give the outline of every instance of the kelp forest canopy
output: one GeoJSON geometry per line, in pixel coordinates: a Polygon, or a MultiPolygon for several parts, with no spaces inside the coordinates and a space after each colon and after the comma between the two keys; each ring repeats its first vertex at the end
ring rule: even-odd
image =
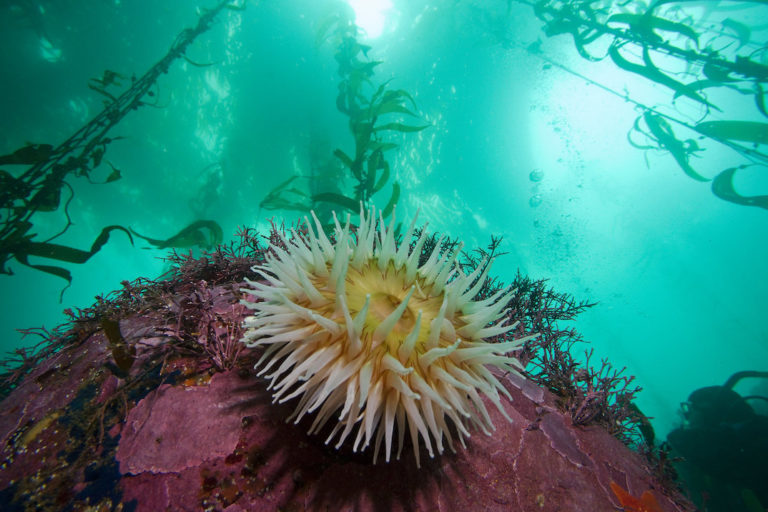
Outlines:
{"type": "MultiPolygon", "coordinates": [[[[652,2],[613,1],[513,0],[531,6],[532,14],[544,25],[538,42],[502,39],[502,45],[527,49],[528,53],[628,101],[636,107],[637,117],[627,128],[628,144],[640,150],[668,153],[679,169],[692,180],[709,185],[714,196],[734,204],[768,209],[768,196],[741,191],[736,184],[741,173],[765,172],[768,165],[768,111],[766,93],[768,78],[768,47],[765,40],[753,36],[750,24],[739,16],[744,6],[768,5],[764,0],[691,2],[684,0],[659,0],[652,2]],[[643,80],[666,92],[667,101],[651,101],[625,89],[620,91],[589,77],[589,62],[609,61],[618,72],[643,80]],[[586,65],[577,67],[555,60],[542,50],[542,39],[568,36],[586,65]],[[716,146],[730,149],[732,161],[718,171],[702,170],[697,159],[716,146]]],[[[218,220],[199,218],[168,239],[151,232],[140,235],[126,225],[104,225],[89,248],[70,247],[55,240],[71,228],[70,209],[74,194],[70,181],[79,178],[106,189],[131,169],[117,168],[106,154],[111,144],[130,144],[113,130],[127,114],[145,107],[163,108],[158,103],[156,82],[176,60],[183,59],[190,74],[217,63],[197,62],[185,54],[189,45],[208,30],[223,9],[244,10],[247,3],[229,0],[199,11],[198,24],[179,33],[167,54],[139,78],[109,69],[82,84],[103,99],[104,110],[62,143],[34,142],[0,157],[0,273],[12,274],[12,261],[72,282],[71,273],[61,263],[84,264],[118,231],[132,242],[137,235],[157,248],[213,247],[225,238],[218,220]],[[46,238],[40,237],[34,222],[41,212],[56,212],[63,217],[60,232],[46,238]],[[52,263],[34,263],[29,257],[45,259],[52,263]]],[[[336,111],[345,117],[352,144],[312,155],[309,173],[288,175],[276,186],[261,192],[257,210],[277,210],[307,215],[313,210],[324,225],[332,225],[331,211],[358,213],[360,206],[377,205],[386,219],[405,192],[392,161],[406,138],[431,127],[417,107],[416,91],[396,86],[397,75],[378,79],[376,73],[382,63],[356,22],[352,10],[340,4],[337,10],[314,22],[315,48],[331,48],[335,61],[337,78],[336,111]]]]}
{"type": "MultiPolygon", "coordinates": [[[[224,0],[212,8],[202,10],[196,26],[181,31],[166,54],[141,77],[134,76],[129,79],[112,70],[105,70],[101,77],[91,78],[87,83],[88,88],[104,97],[104,109],[94,118],[65,141],[57,145],[45,143],[30,143],[9,154],[0,157],[0,192],[0,274],[14,274],[9,263],[13,260],[34,269],[60,277],[71,283],[70,270],[58,265],[29,263],[29,256],[66,263],[84,264],[106,244],[112,231],[122,231],[133,244],[132,229],[118,225],[110,225],[103,228],[89,249],[80,249],[53,242],[72,226],[69,209],[75,192],[68,181],[80,177],[97,186],[108,186],[122,177],[122,170],[114,166],[106,157],[109,146],[123,137],[110,133],[127,114],[146,106],[158,107],[154,90],[159,77],[167,73],[174,62],[181,58],[199,66],[184,55],[191,43],[209,29],[215,18],[223,9],[243,9],[230,0],[224,0]],[[63,217],[63,226],[59,232],[43,240],[39,239],[35,225],[36,215],[42,212],[59,212],[63,217]]],[[[223,242],[222,230],[214,220],[199,220],[167,240],[151,239],[134,233],[159,248],[175,247],[182,248],[198,245],[209,248],[223,242]]]]}
{"type": "MultiPolygon", "coordinates": [[[[0,201],[3,209],[0,235],[0,272],[11,275],[11,261],[71,281],[71,272],[64,266],[29,262],[30,256],[61,263],[84,264],[106,244],[113,232],[120,231],[133,243],[136,236],[161,249],[212,248],[223,241],[223,232],[216,220],[199,219],[167,239],[150,238],[122,225],[104,226],[89,249],[81,249],[54,242],[72,226],[69,210],[75,192],[68,181],[79,177],[96,186],[106,186],[120,179],[125,169],[118,168],[106,157],[109,146],[125,137],[110,133],[128,113],[147,106],[159,108],[156,79],[168,72],[174,61],[181,58],[196,69],[217,64],[196,62],[186,55],[187,47],[209,29],[222,9],[245,10],[245,2],[221,1],[212,9],[202,9],[196,26],[181,31],[166,55],[139,78],[108,69],[87,81],[87,88],[103,97],[104,110],[61,144],[30,143],[0,158],[0,201]],[[42,212],[60,212],[64,225],[58,233],[41,240],[35,229],[36,215],[42,212]]],[[[329,226],[333,209],[357,213],[361,205],[369,207],[375,194],[383,191],[388,197],[380,207],[385,218],[390,215],[400,196],[400,184],[392,178],[392,169],[386,155],[399,147],[391,134],[419,132],[430,125],[404,122],[403,117],[418,118],[416,102],[409,92],[390,87],[390,80],[373,83],[374,70],[381,62],[368,57],[369,46],[359,42],[360,31],[350,10],[341,8],[317,27],[316,45],[333,45],[340,79],[335,107],[348,118],[349,129],[354,141],[354,148],[340,148],[312,162],[312,176],[292,176],[264,195],[258,209],[297,211],[307,215],[312,209],[329,226]],[[337,179],[323,180],[328,175],[337,179]]],[[[206,200],[205,194],[195,199],[206,200]]]]}
{"type": "Polygon", "coordinates": [[[766,94],[768,85],[768,40],[752,37],[751,20],[738,17],[741,11],[756,6],[768,7],[766,0],[690,2],[686,0],[658,0],[651,2],[603,1],[515,0],[532,7],[535,14],[543,23],[545,37],[570,36],[579,55],[588,61],[611,61],[619,71],[647,80],[667,92],[668,100],[660,103],[647,103],[628,92],[612,89],[589,78],[588,66],[580,67],[581,73],[561,63],[552,61],[541,52],[540,41],[527,47],[529,52],[635,105],[638,115],[628,132],[628,142],[637,149],[668,152],[682,171],[693,180],[710,184],[712,193],[720,199],[741,205],[768,209],[768,195],[746,195],[736,190],[734,178],[741,170],[751,169],[764,173],[768,171],[768,111],[766,94]],[[709,177],[697,169],[696,158],[709,148],[719,145],[732,149],[732,163],[709,177]]]}

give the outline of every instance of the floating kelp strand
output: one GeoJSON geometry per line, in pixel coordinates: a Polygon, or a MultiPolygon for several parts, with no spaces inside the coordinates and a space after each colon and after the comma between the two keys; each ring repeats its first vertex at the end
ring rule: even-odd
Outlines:
{"type": "Polygon", "coordinates": [[[713,138],[751,142],[755,144],[768,144],[768,123],[745,121],[723,120],[725,121],[710,121],[699,123],[693,128],[701,134],[713,138]]]}
{"type": "Polygon", "coordinates": [[[716,176],[712,183],[712,190],[713,194],[722,199],[739,205],[752,206],[768,209],[768,195],[748,196],[740,195],[735,189],[733,183],[733,178],[737,170],[749,167],[745,165],[734,167],[725,170],[716,176]]]}

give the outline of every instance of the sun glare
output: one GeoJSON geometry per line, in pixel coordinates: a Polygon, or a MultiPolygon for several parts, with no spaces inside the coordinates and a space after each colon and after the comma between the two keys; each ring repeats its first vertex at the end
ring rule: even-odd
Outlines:
{"type": "Polygon", "coordinates": [[[366,35],[371,39],[379,37],[382,33],[387,10],[392,8],[391,0],[347,0],[349,4],[355,12],[357,26],[365,31],[366,35]]]}

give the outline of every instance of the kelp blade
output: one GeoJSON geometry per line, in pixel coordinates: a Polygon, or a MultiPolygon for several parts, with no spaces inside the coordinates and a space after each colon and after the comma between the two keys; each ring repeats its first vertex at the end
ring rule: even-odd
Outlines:
{"type": "Polygon", "coordinates": [[[311,196],[314,202],[331,202],[343,207],[355,213],[359,212],[359,202],[351,198],[336,193],[332,193],[322,193],[311,196]]]}
{"type": "Polygon", "coordinates": [[[135,360],[135,347],[127,344],[120,330],[118,321],[105,318],[101,319],[101,326],[108,341],[114,360],[119,371],[115,373],[120,377],[126,377],[135,360]]]}
{"type": "Polygon", "coordinates": [[[655,38],[662,39],[655,31],[659,30],[667,32],[673,32],[689,38],[698,46],[698,35],[692,28],[687,25],[647,14],[616,13],[610,16],[606,23],[616,22],[629,25],[633,30],[643,34],[655,36],[655,38]]]}
{"type": "Polygon", "coordinates": [[[629,61],[622,56],[619,50],[620,45],[612,44],[609,49],[608,53],[614,63],[620,68],[639,75],[675,91],[679,94],[701,103],[711,108],[719,110],[716,106],[710,103],[693,89],[687,85],[672,78],[661,71],[652,62],[647,48],[643,47],[643,58],[644,64],[640,64],[629,61]]]}
{"type": "Polygon", "coordinates": [[[104,227],[103,229],[92,245],[90,251],[86,251],[62,245],[45,242],[28,242],[18,249],[15,254],[17,258],[21,255],[28,256],[38,256],[65,262],[79,264],[83,264],[101,249],[104,244],[108,241],[110,232],[114,230],[121,230],[127,234],[133,246],[133,238],[128,229],[118,225],[104,227]]]}
{"type": "Polygon", "coordinates": [[[768,123],[755,122],[749,121],[706,121],[698,124],[694,127],[696,131],[706,136],[718,139],[738,140],[758,144],[768,144],[768,123]]]}
{"type": "Polygon", "coordinates": [[[689,156],[698,146],[692,146],[695,141],[689,141],[688,145],[676,137],[670,125],[663,117],[648,110],[643,115],[646,124],[658,143],[660,149],[668,150],[682,170],[690,177],[698,181],[709,181],[709,179],[699,174],[689,163],[689,156]]]}
{"type": "Polygon", "coordinates": [[[401,123],[386,123],[386,124],[374,127],[374,131],[390,130],[404,132],[417,132],[429,127],[430,125],[417,126],[405,125],[401,123]]]}
{"type": "Polygon", "coordinates": [[[108,240],[110,231],[117,229],[123,231],[127,234],[133,246],[133,238],[130,232],[122,226],[112,225],[104,228],[92,245],[90,252],[62,245],[45,242],[33,242],[29,240],[24,241],[14,248],[13,254],[16,261],[28,267],[65,279],[68,284],[60,293],[60,303],[64,292],[72,282],[71,273],[65,268],[49,265],[38,265],[29,263],[28,256],[37,256],[71,263],[82,264],[99,251],[108,240]]]}
{"type": "Polygon", "coordinates": [[[386,218],[391,214],[393,210],[395,205],[399,199],[400,191],[400,186],[396,181],[393,185],[393,190],[392,194],[388,203],[382,212],[383,217],[386,218]]]}
{"type": "Polygon", "coordinates": [[[733,177],[737,170],[744,168],[743,166],[729,168],[723,171],[714,178],[712,185],[712,190],[713,194],[722,199],[739,205],[754,206],[759,207],[764,209],[768,209],[768,195],[748,196],[744,196],[736,192],[733,183],[733,177]]]}

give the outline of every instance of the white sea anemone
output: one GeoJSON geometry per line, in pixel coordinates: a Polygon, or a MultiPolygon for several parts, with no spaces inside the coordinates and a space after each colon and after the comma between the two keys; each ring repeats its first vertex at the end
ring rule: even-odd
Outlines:
{"type": "Polygon", "coordinates": [[[255,313],[244,320],[245,333],[242,341],[250,347],[267,347],[256,366],[267,379],[275,401],[299,400],[291,419],[297,423],[308,413],[315,414],[309,433],[319,432],[330,420],[334,425],[325,443],[335,440],[337,450],[348,438],[357,452],[374,443],[374,463],[383,439],[386,461],[390,460],[394,432],[398,432],[398,459],[408,430],[418,466],[420,438],[431,457],[444,451],[444,441],[454,451],[452,429],[463,446],[472,425],[489,435],[494,427],[480,395],[486,395],[509,421],[498,394],[510,395],[485,365],[515,372],[521,367],[517,359],[504,355],[519,349],[526,338],[491,344],[484,339],[510,332],[516,325],[504,325],[505,308],[514,291],[501,290],[483,301],[472,301],[484,281],[490,265],[480,265],[469,276],[462,272],[456,260],[462,245],[454,251],[440,251],[442,237],[424,263],[418,265],[427,234],[424,228],[411,250],[409,243],[414,236],[415,217],[399,246],[394,238],[394,216],[387,227],[381,217],[377,227],[375,209],[367,216],[361,208],[359,227],[351,234],[349,215],[343,229],[335,216],[335,244],[330,241],[313,212],[316,233],[306,217],[306,233],[291,232],[291,241],[282,239],[285,249],[273,245],[263,265],[252,268],[263,280],[250,282],[241,290],[254,299],[241,301],[255,313]]]}

